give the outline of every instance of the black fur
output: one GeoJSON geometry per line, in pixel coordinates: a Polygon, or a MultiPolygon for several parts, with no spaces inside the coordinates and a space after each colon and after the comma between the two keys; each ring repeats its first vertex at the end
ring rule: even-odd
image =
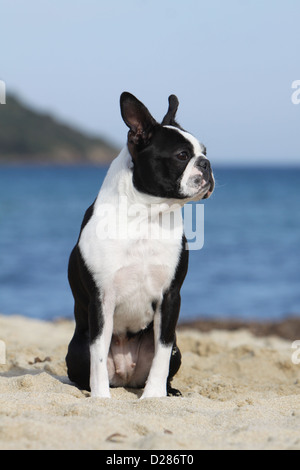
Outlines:
{"type": "MultiPolygon", "coordinates": [[[[179,180],[190,160],[195,156],[193,147],[190,141],[181,134],[173,129],[163,127],[169,125],[182,129],[175,120],[178,104],[178,98],[174,95],[169,96],[169,108],[162,125],[155,121],[149,111],[142,103],[129,93],[126,92],[121,95],[120,103],[122,116],[126,124],[129,128],[128,139],[128,148],[131,154],[134,166],[133,171],[133,183],[137,190],[144,193],[158,197],[180,199],[184,199],[187,197],[180,192],[179,180]],[[184,161],[178,158],[184,151],[187,155],[187,160],[184,161]]],[[[206,154],[206,149],[203,145],[203,154],[206,154]]],[[[213,186],[213,181],[209,174],[208,176],[213,186]]]]}

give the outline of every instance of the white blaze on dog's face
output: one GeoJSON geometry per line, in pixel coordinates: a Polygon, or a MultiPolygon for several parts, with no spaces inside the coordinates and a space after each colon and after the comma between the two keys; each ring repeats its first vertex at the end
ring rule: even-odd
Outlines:
{"type": "Polygon", "coordinates": [[[185,139],[191,143],[193,150],[193,156],[183,155],[183,158],[190,158],[190,159],[185,169],[180,181],[180,187],[179,191],[182,197],[188,199],[190,198],[194,200],[207,199],[213,193],[215,182],[210,163],[205,154],[206,152],[205,146],[198,141],[194,136],[183,130],[172,126],[164,126],[170,129],[172,129],[181,134],[185,139]]]}

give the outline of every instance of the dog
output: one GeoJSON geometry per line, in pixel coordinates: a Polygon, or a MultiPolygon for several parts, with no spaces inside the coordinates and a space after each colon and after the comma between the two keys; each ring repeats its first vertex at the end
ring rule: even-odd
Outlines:
{"type": "Polygon", "coordinates": [[[210,197],[215,187],[214,177],[206,152],[205,146],[175,121],[179,102],[175,95],[169,96],[169,108],[161,124],[154,119],[145,105],[130,93],[124,92],[120,99],[121,115],[129,129],[127,144],[111,165],[96,200],[85,214],[78,241],[70,256],[68,276],[75,303],[76,328],[68,349],[66,360],[69,379],[82,389],[91,391],[91,397],[110,398],[110,387],[144,388],[140,399],[181,395],[180,391],[172,388],[171,382],[181,365],[181,354],[176,342],[176,330],[181,304],[180,291],[187,273],[189,253],[183,227],[181,209],[188,201],[198,201],[210,197]],[[163,236],[149,236],[149,226],[156,235],[162,227],[162,215],[168,214],[174,204],[177,223],[163,227],[163,236]],[[123,230],[125,224],[129,229],[136,225],[139,218],[138,229],[131,238],[123,230]],[[137,215],[136,207],[143,208],[142,215],[137,215]],[[123,209],[125,200],[129,210],[123,209]],[[119,229],[112,235],[112,227],[119,229]],[[177,237],[172,236],[176,230],[177,237]]]}

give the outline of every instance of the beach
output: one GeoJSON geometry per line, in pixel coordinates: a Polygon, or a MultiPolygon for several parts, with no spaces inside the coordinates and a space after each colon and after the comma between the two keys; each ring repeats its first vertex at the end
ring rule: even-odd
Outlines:
{"type": "Polygon", "coordinates": [[[91,399],[88,392],[79,390],[68,381],[64,359],[75,325],[70,321],[46,322],[18,316],[2,316],[0,318],[0,339],[6,343],[6,365],[0,365],[0,449],[73,450],[77,449],[124,450],[261,449],[300,449],[300,366],[292,363],[292,341],[275,335],[255,336],[248,328],[228,329],[212,329],[202,332],[193,325],[187,325],[178,332],[178,343],[183,355],[182,367],[173,382],[173,386],[181,390],[183,397],[139,400],[142,391],[129,389],[112,389],[112,399],[91,399]]]}

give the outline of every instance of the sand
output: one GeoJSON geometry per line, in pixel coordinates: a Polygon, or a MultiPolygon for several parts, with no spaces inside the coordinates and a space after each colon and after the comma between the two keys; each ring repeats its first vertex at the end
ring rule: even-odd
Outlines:
{"type": "Polygon", "coordinates": [[[183,398],[170,398],[138,400],[141,392],[136,390],[112,389],[112,399],[91,399],[88,392],[78,390],[67,379],[64,359],[69,341],[73,332],[73,322],[48,323],[15,316],[11,317],[0,316],[0,338],[6,342],[7,352],[7,364],[0,366],[0,449],[60,449],[159,450],[224,449],[300,449],[300,366],[292,363],[291,342],[275,337],[254,337],[248,330],[232,331],[213,331],[204,333],[194,330],[185,330],[179,333],[178,342],[183,354],[182,368],[172,384],[183,392],[183,398]]]}

